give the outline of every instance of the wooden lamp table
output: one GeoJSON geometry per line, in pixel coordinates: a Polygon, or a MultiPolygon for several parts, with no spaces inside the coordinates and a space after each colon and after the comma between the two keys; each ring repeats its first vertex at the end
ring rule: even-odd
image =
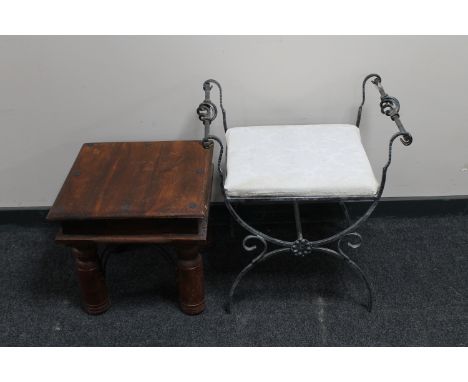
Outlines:
{"type": "Polygon", "coordinates": [[[72,248],[84,309],[90,314],[104,313],[110,306],[104,273],[96,248],[99,243],[113,244],[148,243],[173,244],[177,250],[177,279],[181,311],[190,314],[199,314],[205,309],[203,263],[198,249],[206,243],[207,227],[213,168],[212,163],[212,147],[204,148],[200,141],[168,141],[156,142],[87,143],[83,145],[48,215],[48,220],[60,222],[61,227],[56,237],[56,242],[72,248]]]}

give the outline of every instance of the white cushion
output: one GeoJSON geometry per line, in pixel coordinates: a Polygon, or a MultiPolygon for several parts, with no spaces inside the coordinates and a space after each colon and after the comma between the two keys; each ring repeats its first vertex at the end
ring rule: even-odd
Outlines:
{"type": "Polygon", "coordinates": [[[288,125],[235,127],[228,129],[226,134],[227,146],[227,177],[225,183],[226,195],[233,197],[269,197],[273,196],[294,197],[366,197],[375,195],[378,185],[365,151],[362,145],[359,130],[356,126],[347,124],[325,124],[323,125],[288,125]]]}

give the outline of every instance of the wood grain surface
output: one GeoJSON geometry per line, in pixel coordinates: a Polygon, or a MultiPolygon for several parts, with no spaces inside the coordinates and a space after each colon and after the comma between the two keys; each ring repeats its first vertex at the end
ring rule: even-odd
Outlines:
{"type": "Polygon", "coordinates": [[[211,170],[212,148],[204,149],[200,141],[165,141],[161,142],[134,142],[88,143],[83,145],[78,156],[69,173],[55,202],[48,215],[49,220],[70,220],[148,218],[203,218],[207,216],[209,202],[208,197],[211,179],[211,170]]]}

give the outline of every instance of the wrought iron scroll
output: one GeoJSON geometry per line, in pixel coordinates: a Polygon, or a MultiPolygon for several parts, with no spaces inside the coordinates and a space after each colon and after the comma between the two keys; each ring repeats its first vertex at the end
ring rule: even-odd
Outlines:
{"type": "Polygon", "coordinates": [[[223,104],[223,99],[222,88],[219,82],[213,79],[209,79],[203,83],[203,89],[205,93],[205,98],[203,102],[199,105],[197,109],[197,113],[199,118],[203,123],[204,127],[204,135],[203,144],[205,148],[209,147],[211,143],[208,138],[210,134],[210,127],[212,122],[216,119],[217,115],[217,109],[214,103],[210,100],[210,95],[212,88],[212,83],[218,87],[219,93],[219,102],[222,113],[223,119],[223,124],[224,132],[227,132],[226,113],[223,104]]]}
{"type": "Polygon", "coordinates": [[[365,90],[367,81],[373,78],[372,82],[377,88],[380,94],[380,103],[381,113],[391,118],[394,122],[402,135],[400,139],[405,146],[409,146],[413,140],[412,136],[406,130],[400,119],[399,113],[400,109],[400,104],[397,98],[388,95],[382,85],[382,80],[380,75],[376,74],[370,74],[364,78],[362,85],[362,101],[359,107],[356,122],[356,126],[359,128],[362,114],[362,111],[366,98],[365,90]]]}

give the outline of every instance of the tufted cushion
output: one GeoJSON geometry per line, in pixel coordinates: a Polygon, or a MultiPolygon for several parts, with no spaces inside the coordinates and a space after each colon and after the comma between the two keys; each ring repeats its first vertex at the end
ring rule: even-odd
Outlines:
{"type": "Polygon", "coordinates": [[[248,126],[230,128],[226,133],[227,147],[227,176],[225,184],[226,195],[233,197],[272,197],[276,196],[297,197],[366,197],[375,195],[378,185],[361,142],[359,129],[355,125],[341,124],[319,125],[248,126]]]}

